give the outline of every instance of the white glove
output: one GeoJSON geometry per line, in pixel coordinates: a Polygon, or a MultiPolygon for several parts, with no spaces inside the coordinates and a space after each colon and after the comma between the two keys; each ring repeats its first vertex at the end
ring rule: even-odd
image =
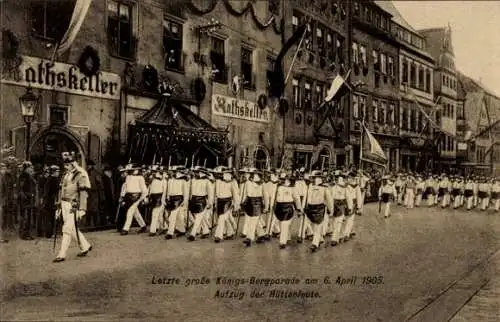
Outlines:
{"type": "Polygon", "coordinates": [[[58,220],[61,216],[62,211],[61,210],[59,207],[56,211],[55,215],[55,219],[58,220]]]}
{"type": "Polygon", "coordinates": [[[86,211],[82,210],[78,210],[76,215],[78,220],[80,220],[84,215],[85,217],[86,211]]]}

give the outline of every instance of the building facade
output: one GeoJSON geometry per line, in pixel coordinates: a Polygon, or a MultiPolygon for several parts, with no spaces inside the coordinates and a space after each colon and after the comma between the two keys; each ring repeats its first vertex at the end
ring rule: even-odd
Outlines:
{"type": "Polygon", "coordinates": [[[434,98],[433,76],[435,60],[426,50],[426,41],[403,17],[390,1],[379,1],[378,4],[392,15],[392,33],[399,43],[399,57],[398,61],[400,82],[399,87],[400,94],[399,115],[399,134],[401,139],[398,162],[399,168],[404,170],[421,171],[427,169],[432,162],[433,154],[431,149],[433,128],[428,119],[433,118],[434,98]]]}
{"type": "Polygon", "coordinates": [[[350,116],[350,142],[353,147],[350,153],[351,159],[356,165],[359,161],[360,143],[360,121],[364,121],[365,125],[374,135],[381,145],[388,160],[388,169],[393,170],[398,168],[400,151],[399,126],[399,86],[400,82],[399,75],[399,44],[393,34],[392,29],[392,14],[383,8],[378,1],[361,1],[353,3],[353,23],[352,62],[351,82],[363,84],[352,91],[352,112],[350,116]]]}
{"type": "Polygon", "coordinates": [[[434,88],[435,102],[441,107],[436,113],[436,122],[440,129],[435,134],[440,136],[439,141],[439,159],[434,163],[437,169],[445,169],[456,164],[457,149],[456,134],[458,97],[457,92],[458,85],[457,78],[457,73],[452,42],[452,33],[451,27],[439,28],[425,29],[419,31],[425,38],[429,51],[436,60],[436,65],[434,75],[434,88]]]}
{"type": "Polygon", "coordinates": [[[344,97],[338,106],[322,105],[328,89],[334,77],[339,73],[345,72],[348,54],[347,49],[347,23],[348,19],[346,3],[341,1],[308,1],[293,0],[282,2],[284,7],[284,41],[290,38],[296,29],[301,25],[308,22],[306,32],[298,53],[295,46],[286,57],[284,65],[285,75],[290,74],[286,82],[285,97],[289,98],[289,109],[285,116],[285,121],[283,125],[286,141],[284,152],[287,160],[292,160],[293,165],[309,168],[314,164],[320,163],[324,166],[331,164],[344,164],[345,152],[343,147],[335,144],[344,132],[344,112],[347,102],[344,97]]]}
{"type": "Polygon", "coordinates": [[[281,145],[281,127],[275,127],[277,117],[268,94],[268,67],[281,48],[280,3],[275,1],[163,1],[125,1],[117,0],[93,1],[76,39],[67,51],[51,60],[55,47],[67,28],[76,1],[61,1],[2,2],[2,20],[14,47],[20,49],[2,65],[2,146],[13,145],[17,156],[23,158],[26,144],[26,129],[20,112],[19,99],[29,86],[40,97],[39,106],[31,127],[30,155],[33,160],[41,163],[55,162],[60,151],[68,149],[79,151],[82,164],[91,159],[94,163],[111,162],[126,154],[128,125],[156,104],[159,98],[158,85],[164,81],[174,87],[176,96],[181,97],[196,117],[200,117],[219,129],[228,130],[236,164],[251,163],[262,167],[269,164],[281,145]],[[93,53],[92,60],[100,65],[98,74],[90,77],[83,75],[79,63],[85,51],[93,53]]]}

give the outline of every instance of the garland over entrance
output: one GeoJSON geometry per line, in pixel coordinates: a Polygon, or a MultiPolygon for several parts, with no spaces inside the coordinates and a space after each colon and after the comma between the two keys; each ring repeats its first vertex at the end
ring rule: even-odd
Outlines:
{"type": "Polygon", "coordinates": [[[277,16],[271,15],[263,24],[256,15],[256,11],[252,2],[248,1],[246,6],[240,11],[234,9],[230,3],[230,0],[208,0],[209,4],[207,9],[201,9],[196,6],[192,0],[187,3],[189,8],[194,14],[200,15],[204,15],[209,13],[213,11],[217,5],[219,1],[223,2],[226,8],[232,16],[240,17],[249,12],[251,15],[253,20],[256,24],[259,29],[264,30],[272,25],[274,30],[277,34],[281,34],[283,31],[283,27],[281,22],[277,20],[277,16]]]}

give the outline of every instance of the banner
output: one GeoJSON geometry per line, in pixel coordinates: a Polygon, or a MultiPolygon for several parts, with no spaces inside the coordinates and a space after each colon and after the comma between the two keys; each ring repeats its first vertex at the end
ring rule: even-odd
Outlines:
{"type": "Polygon", "coordinates": [[[220,95],[212,95],[212,110],[213,114],[223,116],[259,122],[268,123],[271,121],[271,112],[269,107],[265,107],[264,109],[260,109],[258,105],[252,102],[231,97],[220,95]]]}
{"type": "Polygon", "coordinates": [[[58,55],[61,54],[69,48],[73,42],[77,35],[79,31],[87,13],[90,6],[92,0],[77,0],[72,16],[72,17],[67,30],[57,48],[56,54],[58,55]]]}
{"type": "Polygon", "coordinates": [[[362,153],[362,160],[365,161],[383,166],[387,165],[387,158],[384,152],[379,143],[366,127],[364,127],[362,153]]]}

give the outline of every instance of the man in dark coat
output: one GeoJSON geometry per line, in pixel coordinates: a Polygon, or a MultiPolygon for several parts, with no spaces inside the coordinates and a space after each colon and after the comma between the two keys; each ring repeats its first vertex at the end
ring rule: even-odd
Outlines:
{"type": "Polygon", "coordinates": [[[91,186],[88,197],[87,212],[87,225],[90,226],[100,227],[105,225],[105,216],[101,211],[100,207],[104,198],[103,187],[101,175],[95,167],[95,163],[91,160],[87,163],[87,171],[90,181],[91,186]]]}
{"type": "Polygon", "coordinates": [[[115,192],[115,187],[112,169],[108,165],[104,169],[102,177],[102,181],[104,192],[103,208],[106,218],[106,225],[114,224],[117,204],[117,200],[115,192]]]}
{"type": "Polygon", "coordinates": [[[5,180],[8,169],[4,163],[0,163],[0,243],[5,243],[8,241],[5,239],[3,239],[4,233],[5,227],[6,229],[6,218],[7,218],[5,210],[5,198],[4,198],[7,188],[6,190],[5,180]]]}
{"type": "Polygon", "coordinates": [[[34,176],[34,168],[30,161],[25,161],[22,165],[22,172],[19,178],[19,190],[20,212],[21,216],[20,233],[20,237],[25,240],[33,240],[33,237],[31,235],[31,228],[33,217],[33,212],[35,205],[36,196],[37,192],[37,184],[36,180],[34,176]]]}
{"type": "Polygon", "coordinates": [[[57,200],[60,183],[60,168],[56,165],[52,165],[50,168],[50,175],[45,184],[44,190],[45,194],[43,198],[43,202],[42,206],[44,211],[43,226],[43,233],[45,237],[50,238],[52,237],[54,229],[54,223],[56,208],[56,200],[57,200]]]}

